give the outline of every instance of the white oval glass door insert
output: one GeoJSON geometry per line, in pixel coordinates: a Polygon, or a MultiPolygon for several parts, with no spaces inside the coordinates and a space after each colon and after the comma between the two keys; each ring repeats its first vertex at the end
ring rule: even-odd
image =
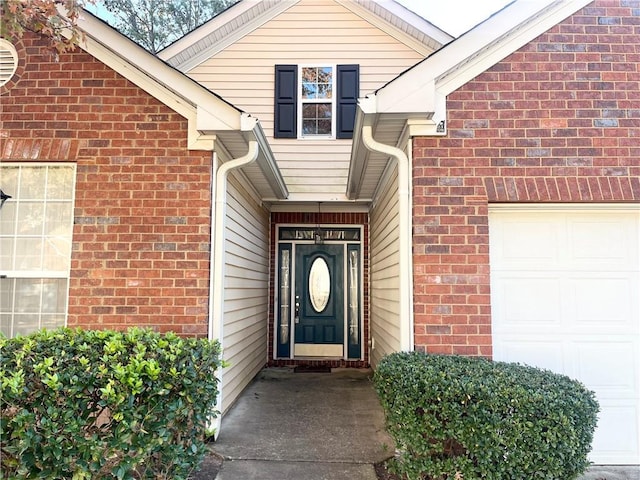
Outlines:
{"type": "Polygon", "coordinates": [[[310,269],[308,290],[312,306],[317,313],[321,313],[327,306],[329,299],[331,287],[331,282],[329,269],[327,263],[322,257],[319,257],[314,260],[310,269]]]}

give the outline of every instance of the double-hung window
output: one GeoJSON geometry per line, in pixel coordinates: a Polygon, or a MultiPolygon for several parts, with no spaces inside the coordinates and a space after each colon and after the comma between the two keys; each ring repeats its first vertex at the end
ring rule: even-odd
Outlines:
{"type": "Polygon", "coordinates": [[[53,328],[65,325],[66,319],[72,245],[73,211],[76,166],[69,163],[42,164],[36,163],[4,163],[0,164],[0,187],[3,193],[4,201],[0,207],[0,330],[8,337],[32,332],[41,328],[53,328]]]}
{"type": "Polygon", "coordinates": [[[300,113],[301,120],[299,124],[299,137],[335,136],[334,130],[335,124],[332,120],[335,116],[334,97],[334,66],[327,66],[307,67],[303,66],[299,68],[300,102],[300,113]]]}
{"type": "Polygon", "coordinates": [[[359,90],[359,65],[328,65],[275,65],[275,89],[274,138],[327,138],[348,139],[352,138],[359,90]]]}

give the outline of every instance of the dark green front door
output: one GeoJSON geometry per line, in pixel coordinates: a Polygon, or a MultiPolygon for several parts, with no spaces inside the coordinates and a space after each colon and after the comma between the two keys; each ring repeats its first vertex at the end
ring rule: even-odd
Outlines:
{"type": "Polygon", "coordinates": [[[344,245],[336,244],[313,245],[301,244],[295,248],[295,280],[294,315],[295,347],[294,351],[296,356],[343,356],[345,302],[344,245]]]}

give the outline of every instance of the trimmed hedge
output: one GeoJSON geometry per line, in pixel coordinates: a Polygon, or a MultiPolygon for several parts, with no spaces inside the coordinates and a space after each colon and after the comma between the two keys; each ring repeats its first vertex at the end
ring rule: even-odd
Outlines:
{"type": "Polygon", "coordinates": [[[390,470],[408,479],[456,480],[467,479],[515,480],[526,479],[569,480],[575,478],[590,466],[587,458],[596,425],[599,407],[594,394],[578,382],[562,375],[530,367],[470,357],[434,355],[413,352],[390,354],[380,362],[374,375],[374,384],[386,415],[388,431],[396,442],[397,453],[390,465],[390,470]]]}
{"type": "Polygon", "coordinates": [[[184,479],[201,462],[206,450],[206,431],[209,420],[215,417],[215,405],[218,389],[215,373],[221,364],[219,344],[207,340],[181,338],[173,334],[161,335],[150,330],[132,329],[125,332],[59,329],[11,339],[0,338],[0,377],[1,385],[0,408],[0,479],[43,479],[64,478],[73,480],[115,478],[184,479]]]}

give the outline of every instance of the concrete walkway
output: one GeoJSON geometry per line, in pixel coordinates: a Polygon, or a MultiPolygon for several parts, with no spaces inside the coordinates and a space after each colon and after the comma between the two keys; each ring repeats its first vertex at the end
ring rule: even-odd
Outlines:
{"type": "Polygon", "coordinates": [[[221,480],[245,480],[249,479],[272,480],[296,479],[315,480],[377,480],[373,464],[393,455],[392,442],[384,430],[384,416],[369,379],[371,372],[367,370],[339,369],[330,373],[293,373],[291,369],[264,369],[223,419],[220,436],[213,447],[225,459],[217,478],[221,480]]]}
{"type": "MultiPolygon", "coordinates": [[[[222,420],[221,434],[213,446],[214,452],[225,459],[217,476],[207,475],[204,469],[195,480],[289,480],[377,480],[373,465],[393,455],[392,439],[384,432],[384,416],[369,378],[371,374],[370,370],[338,369],[330,373],[298,373],[285,369],[264,369],[249,386],[222,420]]],[[[640,480],[640,466],[621,467],[607,466],[593,468],[578,480],[640,480]]]]}

